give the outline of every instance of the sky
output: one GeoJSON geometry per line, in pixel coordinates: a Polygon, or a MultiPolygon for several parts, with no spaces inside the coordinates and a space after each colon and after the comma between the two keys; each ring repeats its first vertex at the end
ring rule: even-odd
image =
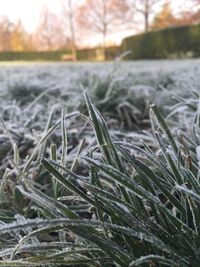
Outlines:
{"type": "Polygon", "coordinates": [[[60,11],[61,1],[59,0],[0,0],[0,16],[5,15],[9,17],[11,21],[15,22],[20,19],[23,23],[27,31],[32,32],[36,26],[38,22],[41,11],[44,6],[46,6],[50,9],[57,13],[60,11]]]}
{"type": "MultiPolygon", "coordinates": [[[[20,19],[24,25],[26,30],[29,32],[33,32],[38,23],[40,14],[44,6],[47,6],[51,10],[56,13],[61,13],[61,0],[0,0],[0,17],[4,15],[8,16],[11,21],[16,22],[20,19]]],[[[135,33],[135,31],[130,29],[126,31],[115,34],[111,34],[108,39],[111,42],[117,43],[119,44],[122,38],[126,36],[131,35],[135,33]]],[[[101,41],[99,37],[89,36],[86,45],[94,45],[100,43],[101,41]]],[[[172,0],[172,4],[178,7],[185,0],[172,0]]],[[[85,0],[72,0],[79,3],[85,0]]],[[[191,0],[187,0],[188,3],[191,0]]]]}

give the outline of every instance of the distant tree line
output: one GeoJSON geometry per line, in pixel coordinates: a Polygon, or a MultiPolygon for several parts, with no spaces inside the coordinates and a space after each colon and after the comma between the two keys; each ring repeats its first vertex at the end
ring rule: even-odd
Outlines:
{"type": "Polygon", "coordinates": [[[173,1],[159,0],[86,0],[82,2],[70,0],[61,0],[62,6],[62,14],[56,14],[45,6],[41,13],[37,27],[33,33],[27,33],[21,21],[13,23],[5,16],[0,16],[0,51],[40,51],[63,50],[70,50],[75,61],[77,57],[77,48],[83,40],[89,35],[95,35],[97,34],[102,36],[102,53],[105,59],[106,48],[108,36],[111,33],[117,33],[118,31],[132,28],[141,32],[141,25],[143,24],[143,31],[148,32],[167,28],[192,24],[196,24],[200,22],[200,0],[191,0],[190,2],[194,7],[189,9],[184,3],[189,1],[182,0],[182,4],[180,10],[173,10],[173,1]]]}

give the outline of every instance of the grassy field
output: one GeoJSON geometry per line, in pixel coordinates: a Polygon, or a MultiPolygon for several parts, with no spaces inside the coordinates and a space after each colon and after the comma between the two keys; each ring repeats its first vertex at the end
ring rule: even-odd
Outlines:
{"type": "Polygon", "coordinates": [[[200,148],[200,107],[199,103],[200,83],[199,79],[200,59],[195,60],[149,61],[102,63],[69,63],[35,64],[17,63],[0,65],[0,177],[0,266],[94,266],[99,267],[130,266],[189,266],[196,267],[200,265],[200,252],[199,248],[200,232],[200,197],[199,174],[200,148]]]}

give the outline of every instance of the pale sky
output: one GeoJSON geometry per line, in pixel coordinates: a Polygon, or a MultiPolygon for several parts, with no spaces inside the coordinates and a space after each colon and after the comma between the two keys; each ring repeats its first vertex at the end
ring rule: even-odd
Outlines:
{"type": "Polygon", "coordinates": [[[5,15],[7,15],[10,19],[10,20],[14,22],[20,19],[28,31],[33,31],[38,22],[39,16],[43,7],[46,6],[53,11],[57,13],[60,10],[61,4],[60,0],[0,0],[0,16],[5,15]]]}

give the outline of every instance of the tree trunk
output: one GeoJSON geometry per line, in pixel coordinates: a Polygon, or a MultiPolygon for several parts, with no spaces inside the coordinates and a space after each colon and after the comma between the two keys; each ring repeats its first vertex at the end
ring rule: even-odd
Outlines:
{"type": "Polygon", "coordinates": [[[144,13],[144,18],[145,28],[145,32],[148,32],[149,28],[149,19],[150,7],[151,9],[150,5],[149,0],[145,0],[144,13]]]}
{"type": "Polygon", "coordinates": [[[105,61],[106,59],[106,38],[107,34],[106,31],[103,31],[103,38],[102,51],[103,60],[105,61]]]}
{"type": "Polygon", "coordinates": [[[108,31],[107,24],[107,8],[106,4],[107,0],[103,0],[102,2],[103,6],[103,11],[102,9],[103,13],[102,21],[103,31],[102,30],[103,37],[102,35],[103,39],[102,52],[103,59],[105,62],[106,58],[106,45],[107,29],[108,31]]]}
{"type": "Polygon", "coordinates": [[[76,40],[75,34],[74,23],[73,19],[72,6],[72,1],[70,0],[68,0],[69,14],[69,25],[70,29],[71,45],[71,49],[74,62],[75,61],[77,60],[77,55],[76,40]]]}
{"type": "Polygon", "coordinates": [[[144,16],[145,22],[145,32],[148,32],[149,30],[149,16],[148,12],[145,12],[144,16]]]}

